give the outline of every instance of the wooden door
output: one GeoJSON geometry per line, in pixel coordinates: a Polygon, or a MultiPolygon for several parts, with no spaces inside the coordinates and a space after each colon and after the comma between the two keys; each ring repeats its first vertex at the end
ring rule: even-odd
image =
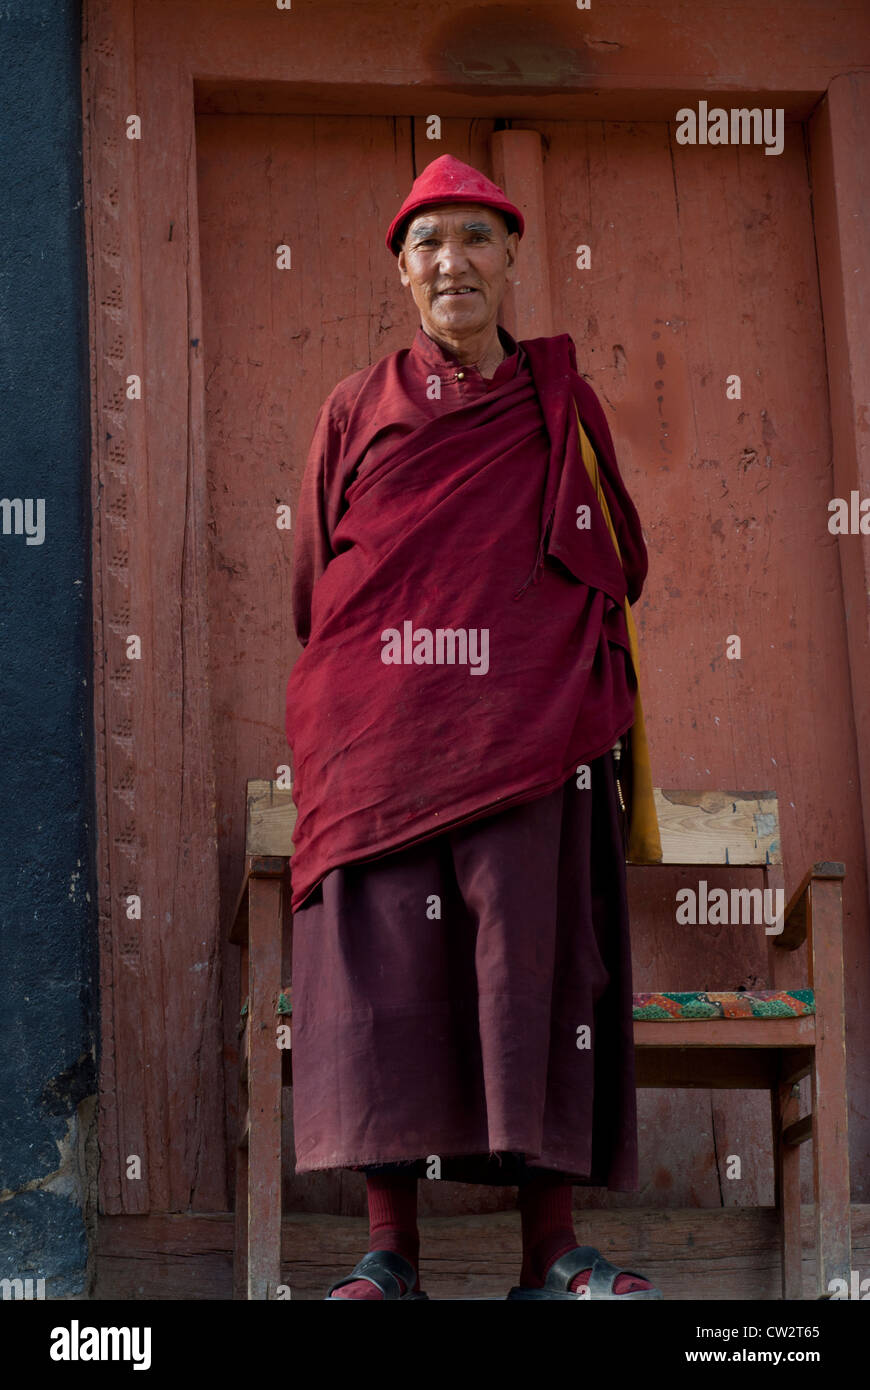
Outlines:
{"type": "MultiPolygon", "coordinates": [[[[544,244],[551,291],[553,331],[573,334],[581,370],[597,391],[611,423],[620,464],[642,517],[652,565],[637,615],[655,782],[669,786],[776,788],[782,811],[787,890],[817,854],[802,817],[817,804],[838,808],[824,828],[827,851],[859,873],[862,856],[858,789],[849,779],[852,736],[846,639],[837,554],[825,527],[831,486],[827,392],[809,185],[800,125],[791,125],[782,156],[767,159],[761,147],[675,147],[668,124],[526,120],[514,127],[539,131],[542,143],[544,244]],[[726,641],[741,636],[741,660],[725,659],[726,641]],[[726,397],[726,377],[741,378],[741,399],[726,397]],[[591,269],[577,268],[577,248],[591,247],[591,269]],[[836,722],[826,717],[834,700],[844,713],[836,722]]],[[[441,142],[427,141],[425,122],[409,118],[204,115],[196,121],[207,423],[210,673],[224,943],[244,845],[244,788],[248,778],[273,776],[288,759],[283,727],[285,683],[298,653],[290,608],[292,533],[276,526],[277,506],[294,505],[317,409],[338,379],[411,342],[417,319],[382,237],[416,172],[447,151],[492,174],[494,121],[444,121],[441,142]],[[291,269],[276,269],[276,247],[290,246],[291,269]]],[[[637,1195],[577,1194],[591,1205],[713,1206],[772,1202],[767,1097],[701,1092],[646,1092],[639,1095],[642,1187],[637,1195]],[[741,1156],[741,1181],[724,1179],[726,1156],[741,1156]]],[[[675,928],[673,902],[684,875],[664,870],[631,870],[635,988],[734,988],[764,977],[766,942],[753,929],[675,928]]],[[[289,1208],[363,1212],[363,1184],[358,1175],[325,1174],[291,1181],[289,1208]]],[[[433,1185],[424,1192],[423,1211],[485,1210],[511,1204],[504,1192],[433,1185]]],[[[227,1097],[236,1095],[233,1072],[238,992],[235,951],[223,948],[227,1097]]],[[[229,1101],[228,1143],[236,1126],[229,1101]]]]}

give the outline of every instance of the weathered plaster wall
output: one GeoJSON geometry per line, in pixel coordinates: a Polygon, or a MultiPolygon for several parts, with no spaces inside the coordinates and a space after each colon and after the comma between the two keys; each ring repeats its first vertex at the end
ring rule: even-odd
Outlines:
{"type": "Polygon", "coordinates": [[[95,1172],[95,925],[91,626],[87,302],[81,174],[80,3],[76,0],[5,0],[0,9],[0,185],[3,189],[3,234],[0,238],[0,498],[32,500],[38,523],[38,498],[44,502],[44,538],[31,545],[0,505],[0,701],[3,741],[0,811],[0,1278],[45,1279],[46,1298],[87,1293],[89,1200],[95,1172]]]}

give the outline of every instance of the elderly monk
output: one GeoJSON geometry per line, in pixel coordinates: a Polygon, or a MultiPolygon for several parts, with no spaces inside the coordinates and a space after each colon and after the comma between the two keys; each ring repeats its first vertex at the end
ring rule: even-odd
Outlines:
{"type": "Polygon", "coordinates": [[[412,344],[341,380],[320,409],[302,486],[295,536],[293,610],[302,652],[288,683],[286,731],[293,755],[297,823],[292,864],[294,1120],[297,1173],[342,1167],[366,1172],[370,1221],[369,1252],[326,1298],[424,1298],[418,1275],[417,1184],[420,1177],[518,1186],[524,1258],[511,1298],[660,1298],[646,1279],[577,1244],[571,1217],[573,1184],[637,1190],[636,1118],[623,802],[611,749],[634,725],[637,684],[626,620],[647,576],[647,556],[638,516],[619,474],[608,426],[595,394],[579,375],[569,335],[516,342],[496,321],[502,299],[515,272],[523,215],[488,178],[450,155],[426,167],[390,227],[386,240],[421,318],[412,344]],[[597,492],[583,458],[592,448],[601,478],[597,492]]]}

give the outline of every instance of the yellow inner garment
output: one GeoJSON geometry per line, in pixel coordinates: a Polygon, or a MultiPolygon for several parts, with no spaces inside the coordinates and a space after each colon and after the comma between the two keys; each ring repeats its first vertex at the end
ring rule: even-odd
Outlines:
{"type": "MultiPolygon", "coordinates": [[[[640,692],[638,640],[630,604],[627,597],[624,604],[632,661],[638,686],[635,699],[635,720],[630,732],[630,742],[632,761],[632,803],[629,841],[626,856],[629,861],[636,863],[658,863],[662,861],[662,849],[654,797],[648,746],[640,692]]],[[[621,564],[621,554],[604,493],[600,485],[597,456],[581,424],[575,401],[574,406],[584,463],[593,485],[618,557],[621,564]]]]}

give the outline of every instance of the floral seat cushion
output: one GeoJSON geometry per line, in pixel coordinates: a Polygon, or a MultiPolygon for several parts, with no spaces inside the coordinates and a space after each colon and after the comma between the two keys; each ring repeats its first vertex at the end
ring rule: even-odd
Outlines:
{"type": "Polygon", "coordinates": [[[638,1021],[688,1021],[706,1019],[795,1017],[815,1014],[814,990],[810,989],[762,990],[668,992],[634,993],[633,998],[633,1020],[638,1021]]]}

